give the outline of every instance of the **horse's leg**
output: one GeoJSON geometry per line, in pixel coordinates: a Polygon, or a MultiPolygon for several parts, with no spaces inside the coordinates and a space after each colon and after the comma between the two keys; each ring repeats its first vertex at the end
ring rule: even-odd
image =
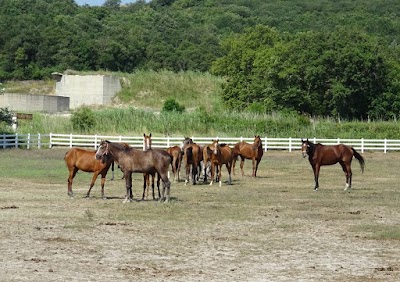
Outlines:
{"type": "Polygon", "coordinates": [[[226,167],[228,171],[228,184],[230,185],[232,184],[231,173],[232,168],[232,164],[233,163],[229,162],[227,164],[226,162],[226,167]]]}
{"type": "Polygon", "coordinates": [[[212,186],[214,181],[215,175],[215,165],[213,161],[211,161],[210,164],[210,173],[211,171],[210,184],[208,185],[212,186]]]}
{"type": "Polygon", "coordinates": [[[203,182],[207,182],[207,173],[208,161],[204,160],[203,159],[204,166],[203,164],[204,174],[203,182]]]}
{"type": "Polygon", "coordinates": [[[112,176],[110,180],[113,181],[114,179],[114,160],[111,165],[112,172],[112,176]]]}
{"type": "MultiPolygon", "coordinates": [[[[89,198],[91,190],[94,185],[97,178],[99,174],[99,172],[94,172],[91,183],[90,184],[89,189],[86,195],[86,198],[89,198]]],[[[102,195],[104,192],[105,191],[102,191],[102,195]]]]}
{"type": "Polygon", "coordinates": [[[232,164],[233,175],[235,175],[235,166],[237,158],[238,157],[233,157],[232,164]]]}
{"type": "Polygon", "coordinates": [[[256,159],[254,156],[252,159],[252,177],[256,177],[256,159]]]}
{"type": "MultiPolygon", "coordinates": [[[[159,173],[157,173],[157,182],[158,194],[159,200],[161,198],[160,187],[160,182],[161,178],[159,173]]],[[[154,200],[154,197],[153,198],[154,200]]]]}
{"type": "Polygon", "coordinates": [[[151,174],[152,180],[151,184],[152,188],[152,192],[153,200],[155,200],[155,183],[154,185],[155,181],[155,174],[151,174]]]}
{"type": "Polygon", "coordinates": [[[223,186],[222,185],[221,170],[222,172],[222,163],[218,163],[217,167],[219,171],[218,172],[219,187],[223,186]]]}
{"type": "Polygon", "coordinates": [[[132,172],[124,172],[124,176],[126,183],[126,196],[124,202],[131,202],[133,201],[132,186],[132,172]]]}
{"type": "Polygon", "coordinates": [[[256,163],[254,174],[254,177],[256,177],[257,172],[259,164],[261,160],[262,159],[258,159],[257,158],[256,163]]]}
{"type": "Polygon", "coordinates": [[[349,189],[351,189],[352,175],[351,166],[350,164],[346,164],[341,162],[340,164],[342,167],[344,174],[345,172],[346,180],[346,184],[344,189],[345,191],[349,189]]]}
{"type": "Polygon", "coordinates": [[[162,196],[161,196],[159,201],[161,202],[163,201],[168,202],[170,199],[170,184],[171,184],[166,173],[161,173],[163,174],[160,174],[161,179],[163,182],[163,187],[162,196]]]}
{"type": "Polygon", "coordinates": [[[196,181],[198,169],[198,163],[195,162],[192,166],[192,181],[193,185],[196,185],[196,181]]]}
{"type": "Polygon", "coordinates": [[[319,187],[319,179],[318,181],[319,177],[320,165],[317,164],[313,166],[314,175],[315,185],[315,186],[314,190],[317,191],[319,187]]]}
{"type": "Polygon", "coordinates": [[[185,182],[185,184],[186,186],[189,181],[190,167],[191,165],[187,163],[186,162],[185,169],[185,174],[186,172],[185,178],[186,176],[185,182]]]}
{"type": "Polygon", "coordinates": [[[241,158],[240,167],[242,176],[244,176],[244,170],[243,170],[245,158],[241,156],[239,157],[241,158]]]}
{"type": "Polygon", "coordinates": [[[79,169],[75,167],[74,166],[71,170],[71,168],[69,169],[68,186],[68,195],[71,197],[75,196],[74,195],[72,190],[72,186],[73,180],[76,175],[76,173],[77,173],[79,169]]]}
{"type": "MultiPolygon", "coordinates": [[[[146,189],[148,191],[148,188],[150,184],[149,175],[148,173],[143,173],[143,189],[142,200],[146,199],[145,198],[146,193],[146,189]]],[[[148,193],[147,191],[147,196],[148,194],[148,193]]]]}

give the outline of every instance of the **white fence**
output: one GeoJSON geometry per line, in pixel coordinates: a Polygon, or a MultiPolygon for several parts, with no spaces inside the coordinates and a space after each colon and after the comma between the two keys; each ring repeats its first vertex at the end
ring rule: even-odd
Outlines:
{"type": "MultiPolygon", "coordinates": [[[[100,141],[104,139],[115,142],[125,142],[136,148],[143,148],[143,136],[116,136],[60,134],[51,133],[49,134],[22,134],[0,135],[0,148],[25,148],[29,149],[34,148],[70,147],[89,147],[96,149],[100,141]]],[[[369,151],[381,151],[385,152],[392,151],[400,151],[400,140],[382,139],[332,139],[310,138],[309,140],[315,143],[321,143],[325,145],[333,145],[341,143],[351,146],[362,152],[369,151]]],[[[301,146],[301,138],[276,138],[262,137],[264,151],[271,150],[289,150],[287,151],[299,150],[301,146]]],[[[191,137],[193,141],[199,144],[210,144],[213,139],[219,139],[220,143],[225,143],[233,145],[240,141],[253,142],[254,138],[236,137],[221,137],[215,136],[213,137],[191,137]]],[[[179,145],[183,142],[183,137],[160,137],[152,136],[152,147],[157,148],[167,148],[175,145],[179,145]]]]}

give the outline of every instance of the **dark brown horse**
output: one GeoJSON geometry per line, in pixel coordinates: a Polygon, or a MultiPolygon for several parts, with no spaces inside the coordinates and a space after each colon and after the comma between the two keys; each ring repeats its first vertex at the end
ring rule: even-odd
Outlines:
{"type": "Polygon", "coordinates": [[[105,156],[99,160],[95,158],[96,151],[88,150],[77,148],[72,148],[65,154],[64,159],[69,171],[68,184],[68,195],[73,198],[72,184],[74,178],[79,170],[86,172],[93,172],[93,176],[86,197],[89,197],[91,190],[95,183],[99,174],[101,175],[101,194],[102,198],[105,198],[104,191],[104,187],[107,173],[111,165],[114,161],[111,156],[105,156]]]}
{"type": "Polygon", "coordinates": [[[263,151],[262,142],[260,136],[255,136],[253,144],[248,143],[243,141],[236,144],[233,149],[233,173],[235,176],[235,166],[238,155],[241,159],[240,165],[242,176],[244,176],[244,172],[243,168],[245,159],[252,159],[252,177],[256,177],[258,167],[263,155],[263,151]]]}
{"type": "Polygon", "coordinates": [[[365,163],[364,159],[354,148],[341,144],[330,146],[326,146],[319,143],[315,144],[308,140],[302,140],[302,146],[301,148],[303,157],[306,157],[308,155],[310,163],[313,169],[314,174],[315,186],[314,190],[317,191],[319,187],[319,181],[318,181],[320,169],[321,165],[332,165],[338,163],[340,164],[345,174],[346,178],[346,185],[344,190],[351,189],[352,179],[351,163],[354,156],[358,160],[361,167],[362,172],[364,171],[365,163]]]}
{"type": "MultiPolygon", "coordinates": [[[[217,170],[219,185],[221,188],[222,184],[221,175],[222,165],[225,164],[229,175],[228,180],[228,184],[231,184],[231,171],[233,159],[232,150],[227,144],[219,144],[217,140],[213,140],[213,143],[204,147],[203,153],[203,157],[204,167],[207,168],[207,162],[210,161],[211,165],[211,178],[210,185],[212,185],[214,180],[215,174],[215,167],[217,170]]],[[[204,173],[206,174],[206,170],[204,173]]]]}
{"type": "Polygon", "coordinates": [[[145,173],[159,173],[163,184],[163,189],[161,194],[160,201],[169,201],[170,197],[170,182],[168,178],[168,170],[172,160],[171,156],[165,151],[162,152],[157,150],[148,150],[144,151],[126,147],[121,144],[104,140],[102,140],[96,153],[96,158],[100,159],[109,154],[113,159],[117,161],[124,173],[124,177],[126,182],[126,198],[124,202],[130,202],[133,200],[132,187],[132,173],[136,172],[145,173]]]}
{"type": "Polygon", "coordinates": [[[172,169],[174,176],[174,182],[179,182],[180,180],[180,174],[181,164],[183,156],[182,153],[182,149],[178,146],[173,146],[166,149],[166,150],[172,157],[172,169]]]}
{"type": "MultiPolygon", "coordinates": [[[[143,191],[142,200],[144,200],[146,194],[146,199],[148,199],[148,193],[150,185],[150,176],[151,178],[151,182],[153,201],[155,198],[155,180],[156,174],[155,172],[153,173],[143,173],[144,182],[143,187],[143,191]]],[[[152,142],[151,137],[151,133],[147,136],[144,132],[143,138],[144,144],[143,148],[144,150],[148,150],[152,149],[152,145],[151,147],[152,142]]],[[[159,198],[161,197],[160,190],[160,176],[161,175],[157,174],[157,185],[159,198]]]]}
{"type": "Polygon", "coordinates": [[[203,148],[195,143],[194,143],[192,139],[186,136],[182,144],[183,158],[182,162],[184,163],[185,167],[186,176],[185,183],[186,186],[189,181],[189,176],[191,172],[192,182],[194,186],[198,180],[200,171],[199,168],[200,164],[203,159],[203,155],[202,152],[203,148]]]}

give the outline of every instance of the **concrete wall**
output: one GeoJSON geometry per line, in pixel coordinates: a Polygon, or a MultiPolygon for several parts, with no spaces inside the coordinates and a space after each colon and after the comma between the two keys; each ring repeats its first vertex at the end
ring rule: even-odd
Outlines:
{"type": "Polygon", "coordinates": [[[70,98],[70,109],[74,109],[84,105],[97,105],[110,104],[114,95],[122,89],[118,78],[112,76],[102,75],[64,75],[64,73],[56,83],[56,95],[68,97],[70,98]]]}
{"type": "Polygon", "coordinates": [[[69,97],[64,97],[48,95],[39,95],[15,93],[5,93],[0,95],[0,107],[2,108],[7,107],[11,111],[18,112],[40,112],[53,113],[67,111],[69,110],[69,105],[70,101],[69,97]]]}

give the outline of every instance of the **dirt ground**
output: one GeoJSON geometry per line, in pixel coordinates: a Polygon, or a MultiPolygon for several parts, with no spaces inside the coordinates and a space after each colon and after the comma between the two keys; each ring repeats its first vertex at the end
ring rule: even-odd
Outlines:
{"type": "MultiPolygon", "coordinates": [[[[100,199],[99,182],[94,188],[90,199],[84,198],[92,175],[79,172],[74,183],[75,198],[71,199],[67,196],[67,171],[62,158],[66,149],[31,151],[14,150],[1,151],[0,198],[0,281],[276,281],[400,281],[400,236],[399,179],[400,153],[364,153],[367,169],[362,175],[357,162],[353,162],[353,191],[344,193],[344,176],[339,166],[322,167],[319,192],[313,192],[313,175],[307,159],[302,159],[299,152],[266,152],[260,167],[257,179],[250,177],[251,161],[245,161],[245,177],[239,175],[238,164],[232,186],[224,182],[222,186],[202,184],[185,186],[183,182],[172,184],[172,202],[164,204],[151,200],[140,201],[142,190],[141,174],[136,174],[134,181],[134,202],[123,204],[124,184],[120,172],[116,170],[116,179],[112,182],[107,175],[106,190],[107,200],[100,199]],[[16,162],[15,166],[8,165],[11,161],[16,162]]],[[[223,167],[223,180],[228,175],[223,167]]]]}

